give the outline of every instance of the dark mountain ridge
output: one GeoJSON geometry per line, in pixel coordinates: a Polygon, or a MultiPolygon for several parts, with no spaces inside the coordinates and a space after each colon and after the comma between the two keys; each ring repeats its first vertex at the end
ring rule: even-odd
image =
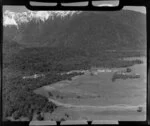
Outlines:
{"type": "Polygon", "coordinates": [[[137,12],[126,10],[110,12],[93,12],[95,11],[87,12],[83,12],[79,14],[63,18],[58,17],[53,20],[49,18],[46,22],[38,21],[38,22],[33,20],[27,23],[20,24],[16,29],[13,27],[4,27],[4,40],[11,39],[22,45],[29,47],[45,47],[43,46],[50,47],[65,47],[78,48],[90,51],[96,50],[107,49],[119,49],[123,48],[130,49],[144,49],[146,44],[146,17],[144,14],[137,12]]]}

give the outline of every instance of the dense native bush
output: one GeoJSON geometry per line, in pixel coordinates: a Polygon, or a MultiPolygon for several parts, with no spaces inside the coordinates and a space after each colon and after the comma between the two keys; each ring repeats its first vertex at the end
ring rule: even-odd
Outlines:
{"type": "Polygon", "coordinates": [[[29,117],[27,118],[31,119],[34,112],[36,111],[40,111],[53,112],[56,107],[56,105],[48,101],[48,99],[42,96],[35,94],[32,89],[37,88],[35,87],[40,85],[38,83],[36,86],[37,81],[33,81],[29,83],[29,81],[25,81],[20,78],[14,78],[10,80],[5,80],[3,90],[3,107],[4,115],[5,117],[9,116],[13,116],[14,119],[17,119],[22,116],[29,117]]]}

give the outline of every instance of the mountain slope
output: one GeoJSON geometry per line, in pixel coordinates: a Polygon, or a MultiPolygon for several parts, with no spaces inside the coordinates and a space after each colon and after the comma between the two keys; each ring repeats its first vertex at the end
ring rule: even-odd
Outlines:
{"type": "Polygon", "coordinates": [[[140,13],[127,10],[121,10],[123,11],[109,12],[93,12],[95,11],[87,12],[83,12],[77,13],[70,15],[68,14],[63,17],[55,15],[51,16],[44,20],[38,20],[34,18],[30,18],[29,22],[19,22],[15,30],[14,26],[4,26],[4,40],[8,38],[13,40],[20,44],[24,45],[28,47],[41,47],[45,46],[52,47],[63,47],[80,48],[89,51],[105,49],[118,49],[122,48],[131,49],[141,49],[145,48],[146,44],[146,19],[145,15],[140,13]]]}

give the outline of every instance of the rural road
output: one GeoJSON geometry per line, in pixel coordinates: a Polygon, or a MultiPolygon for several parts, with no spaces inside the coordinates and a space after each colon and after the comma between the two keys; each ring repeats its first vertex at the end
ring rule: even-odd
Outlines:
{"type": "Polygon", "coordinates": [[[137,107],[141,107],[145,108],[145,107],[144,103],[143,105],[138,105],[134,106],[121,104],[116,105],[104,106],[94,106],[84,105],[80,105],[66,104],[50,98],[47,99],[51,102],[52,102],[58,106],[60,106],[68,108],[72,108],[85,109],[95,109],[99,111],[112,110],[135,110],[135,111],[139,108],[137,107]]]}

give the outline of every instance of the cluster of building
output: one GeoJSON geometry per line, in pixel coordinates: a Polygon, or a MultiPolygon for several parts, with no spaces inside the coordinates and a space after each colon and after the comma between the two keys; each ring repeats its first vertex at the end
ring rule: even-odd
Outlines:
{"type": "Polygon", "coordinates": [[[101,69],[97,68],[91,68],[89,71],[91,75],[98,75],[98,73],[109,72],[115,72],[117,70],[113,69],[109,69],[107,68],[105,69],[106,68],[101,69]]]}

